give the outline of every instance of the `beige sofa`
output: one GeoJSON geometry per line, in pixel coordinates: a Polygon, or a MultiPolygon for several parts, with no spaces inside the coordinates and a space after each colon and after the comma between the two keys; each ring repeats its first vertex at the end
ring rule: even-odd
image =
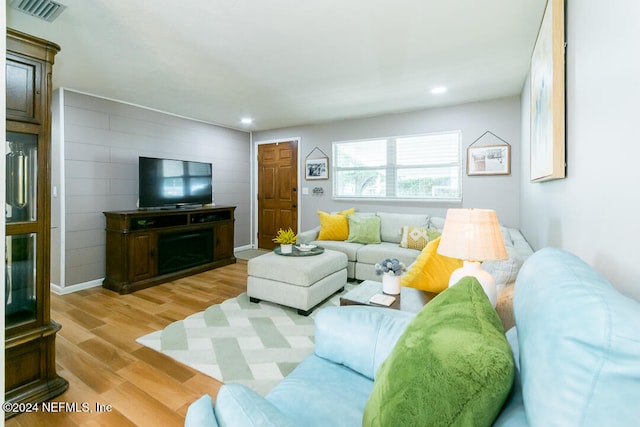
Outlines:
{"type": "MultiPolygon", "coordinates": [[[[409,214],[378,212],[356,212],[355,215],[366,216],[377,215],[380,219],[380,235],[382,242],[378,244],[367,244],[328,240],[317,240],[321,226],[298,234],[298,244],[302,243],[318,245],[328,249],[345,253],[348,259],[347,272],[348,278],[358,280],[370,280],[381,281],[381,277],[375,274],[375,264],[386,258],[396,258],[409,267],[420,254],[420,250],[405,248],[400,246],[403,226],[426,227],[442,230],[444,223],[444,218],[431,216],[427,214],[409,214]]],[[[494,276],[497,285],[500,289],[513,282],[520,267],[526,258],[534,252],[518,229],[506,227],[502,227],[503,238],[510,258],[506,261],[484,262],[484,268],[494,276]]]]}

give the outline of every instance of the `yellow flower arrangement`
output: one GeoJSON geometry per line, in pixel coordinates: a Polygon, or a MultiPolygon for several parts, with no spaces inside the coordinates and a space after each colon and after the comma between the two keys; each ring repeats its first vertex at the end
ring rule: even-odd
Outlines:
{"type": "Polygon", "coordinates": [[[297,236],[290,227],[286,230],[284,230],[282,228],[278,230],[276,237],[273,238],[272,241],[283,245],[290,244],[295,244],[296,242],[297,236]]]}

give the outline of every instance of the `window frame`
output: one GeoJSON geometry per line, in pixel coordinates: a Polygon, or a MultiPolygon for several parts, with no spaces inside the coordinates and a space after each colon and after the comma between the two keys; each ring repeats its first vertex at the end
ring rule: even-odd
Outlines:
{"type": "Polygon", "coordinates": [[[463,199],[463,170],[462,133],[459,129],[450,131],[433,132],[418,134],[336,141],[332,141],[332,154],[334,159],[331,163],[332,189],[332,200],[347,201],[363,201],[390,202],[394,201],[409,202],[452,203],[461,203],[463,199]],[[394,194],[396,190],[395,185],[390,186],[389,184],[394,184],[399,170],[406,169],[416,169],[417,167],[424,169],[433,169],[451,167],[457,168],[457,178],[459,192],[457,197],[413,197],[389,195],[389,187],[394,194]],[[440,135],[456,136],[457,142],[457,161],[417,165],[398,165],[396,159],[397,150],[395,145],[397,140],[410,138],[439,136],[440,135]],[[378,170],[383,168],[385,172],[385,188],[387,195],[381,196],[371,196],[337,195],[338,176],[340,172],[362,170],[378,170]],[[387,160],[385,165],[372,166],[344,167],[339,165],[337,153],[338,147],[343,144],[369,142],[379,142],[386,141],[387,160]]]}

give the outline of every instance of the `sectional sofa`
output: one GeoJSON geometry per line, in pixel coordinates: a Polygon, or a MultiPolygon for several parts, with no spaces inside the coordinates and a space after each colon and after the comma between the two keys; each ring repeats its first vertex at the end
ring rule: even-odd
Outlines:
{"type": "MultiPolygon", "coordinates": [[[[420,254],[420,250],[400,246],[403,239],[403,227],[419,227],[441,231],[444,225],[444,218],[423,214],[409,214],[378,212],[355,212],[353,216],[365,218],[375,217],[379,218],[379,237],[380,243],[370,244],[359,242],[357,238],[353,241],[339,240],[317,240],[321,233],[321,225],[298,234],[298,243],[313,244],[329,249],[345,253],[348,259],[347,274],[349,279],[364,280],[382,280],[375,272],[375,264],[386,258],[396,258],[409,267],[420,254]]],[[[517,273],[525,259],[533,253],[532,249],[518,229],[507,227],[501,227],[506,248],[509,255],[509,260],[497,262],[486,262],[482,267],[494,276],[498,290],[514,282],[517,273]]]]}
{"type": "Polygon", "coordinates": [[[189,406],[185,426],[373,426],[396,425],[554,426],[636,426],[640,417],[640,328],[640,303],[624,296],[588,265],[570,253],[547,247],[528,258],[517,277],[513,302],[516,325],[505,334],[494,310],[474,278],[467,278],[437,296],[417,315],[387,309],[360,306],[324,308],[316,316],[315,351],[264,398],[240,384],[226,384],[220,389],[214,406],[207,394],[189,406]]]}

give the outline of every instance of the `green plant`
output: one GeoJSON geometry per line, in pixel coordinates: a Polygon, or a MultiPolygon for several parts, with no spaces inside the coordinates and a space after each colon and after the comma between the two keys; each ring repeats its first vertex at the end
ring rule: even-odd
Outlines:
{"type": "Polygon", "coordinates": [[[272,240],[273,242],[281,244],[292,244],[296,243],[297,236],[290,227],[284,231],[281,227],[278,231],[276,236],[272,240]]]}

